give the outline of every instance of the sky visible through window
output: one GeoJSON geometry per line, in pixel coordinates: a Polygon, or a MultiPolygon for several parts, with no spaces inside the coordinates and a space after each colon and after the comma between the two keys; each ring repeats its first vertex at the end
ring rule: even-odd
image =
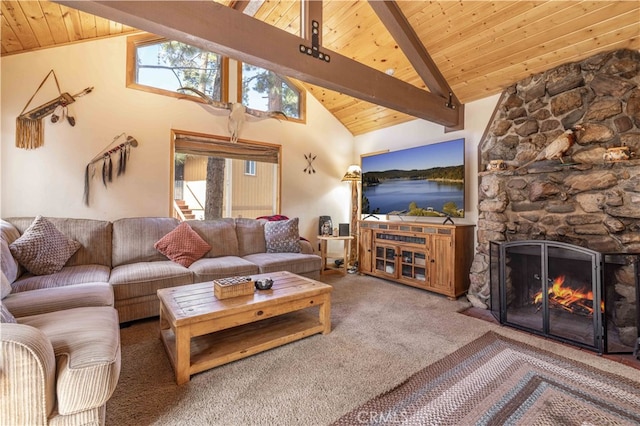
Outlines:
{"type": "MultiPolygon", "coordinates": [[[[138,73],[138,83],[174,92],[181,86],[180,82],[172,71],[168,69],[156,68],[139,68],[138,73]]],[[[159,64],[158,60],[162,43],[156,43],[137,47],[137,56],[141,65],[169,65],[167,64],[159,64]]],[[[248,107],[264,111],[268,111],[268,99],[266,95],[252,90],[248,90],[248,107]]],[[[251,70],[243,69],[243,78],[251,78],[260,72],[260,68],[254,68],[253,66],[251,70]]]]}
{"type": "MultiPolygon", "coordinates": [[[[248,107],[256,109],[262,111],[268,111],[268,99],[267,95],[256,91],[251,88],[247,89],[248,101],[248,107]]],[[[242,74],[243,81],[253,77],[261,71],[261,68],[251,67],[251,69],[247,69],[247,67],[243,67],[242,74]]]]}
{"type": "MultiPolygon", "coordinates": [[[[180,83],[171,70],[167,69],[145,68],[139,68],[138,73],[138,81],[139,83],[171,91],[175,91],[180,87],[180,83]]],[[[159,65],[158,60],[160,52],[161,43],[151,44],[152,45],[139,46],[137,49],[138,63],[144,65],[159,65]]]]}

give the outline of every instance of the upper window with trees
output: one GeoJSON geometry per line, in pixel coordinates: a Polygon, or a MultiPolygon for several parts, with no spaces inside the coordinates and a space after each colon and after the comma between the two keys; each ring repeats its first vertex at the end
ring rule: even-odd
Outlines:
{"type": "Polygon", "coordinates": [[[190,87],[203,92],[214,100],[222,101],[224,96],[223,78],[224,68],[224,59],[221,55],[203,50],[193,46],[176,41],[169,40],[152,35],[128,37],[128,49],[127,86],[147,91],[173,96],[184,96],[176,91],[181,87],[190,87]]]}
{"type": "Polygon", "coordinates": [[[242,66],[242,103],[248,107],[262,111],[281,111],[290,119],[304,120],[304,95],[305,91],[298,88],[290,81],[286,78],[266,69],[244,63],[242,66]]]}

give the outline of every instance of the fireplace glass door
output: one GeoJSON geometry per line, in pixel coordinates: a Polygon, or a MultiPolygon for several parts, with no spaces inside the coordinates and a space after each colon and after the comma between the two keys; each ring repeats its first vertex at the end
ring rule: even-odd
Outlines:
{"type": "Polygon", "coordinates": [[[500,289],[501,305],[501,322],[519,328],[589,348],[602,350],[602,298],[600,294],[600,273],[601,257],[600,253],[580,247],[557,242],[545,241],[541,242],[527,241],[509,243],[501,245],[503,261],[499,272],[502,277],[502,285],[500,289]]]}

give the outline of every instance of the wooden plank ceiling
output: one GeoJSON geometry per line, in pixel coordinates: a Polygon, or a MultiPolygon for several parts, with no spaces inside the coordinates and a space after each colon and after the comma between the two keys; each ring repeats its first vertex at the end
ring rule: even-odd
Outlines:
{"type": "MultiPolygon", "coordinates": [[[[398,1],[400,9],[461,103],[467,103],[498,93],[519,80],[567,62],[577,61],[601,52],[625,48],[640,49],[640,1],[463,1],[398,1]]],[[[425,84],[367,1],[323,0],[322,47],[383,72],[393,72],[394,77],[426,90],[425,84]]],[[[15,54],[74,42],[138,31],[133,28],[47,1],[2,1],[1,55],[15,54]]],[[[355,135],[365,133],[415,119],[411,116],[311,84],[300,83],[355,135]]],[[[239,8],[248,3],[262,4],[253,14],[255,18],[295,35],[300,33],[300,2],[289,0],[268,0],[261,3],[226,0],[214,0],[227,6],[239,8]]]]}

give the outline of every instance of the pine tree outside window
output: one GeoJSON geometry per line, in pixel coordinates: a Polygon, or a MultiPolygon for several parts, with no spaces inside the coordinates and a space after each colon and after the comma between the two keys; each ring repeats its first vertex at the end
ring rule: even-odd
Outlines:
{"type": "Polygon", "coordinates": [[[176,41],[166,39],[151,35],[128,37],[127,56],[127,87],[175,97],[185,95],[177,91],[181,87],[189,87],[199,90],[215,100],[222,101],[226,90],[223,84],[223,76],[227,61],[219,54],[202,50],[196,47],[176,41]]]}
{"type": "Polygon", "coordinates": [[[304,121],[304,113],[305,91],[296,87],[296,85],[288,79],[268,70],[245,63],[243,63],[241,76],[242,86],[242,103],[248,107],[262,111],[280,111],[284,113],[289,120],[300,121],[304,121]]]}

